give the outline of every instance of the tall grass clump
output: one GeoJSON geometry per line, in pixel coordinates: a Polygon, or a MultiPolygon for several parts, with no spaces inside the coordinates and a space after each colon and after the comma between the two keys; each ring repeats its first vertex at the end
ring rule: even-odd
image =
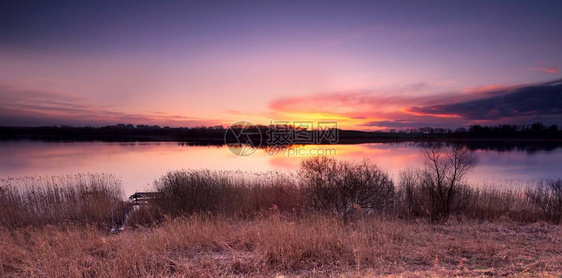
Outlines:
{"type": "Polygon", "coordinates": [[[273,208],[284,211],[290,211],[298,208],[298,199],[296,195],[294,178],[289,175],[279,172],[269,172],[260,174],[241,172],[198,170],[182,170],[169,172],[155,182],[155,190],[161,194],[157,204],[164,213],[174,216],[187,215],[195,213],[212,214],[218,214],[246,216],[273,208]]]}
{"type": "Polygon", "coordinates": [[[513,220],[526,222],[535,221],[539,218],[539,213],[526,196],[524,191],[522,189],[512,188],[483,187],[485,188],[473,188],[472,193],[468,201],[468,205],[464,213],[467,218],[478,219],[485,219],[492,220],[506,218],[513,220]]]}
{"type": "Polygon", "coordinates": [[[530,186],[527,188],[525,193],[531,202],[542,211],[544,218],[555,223],[562,223],[562,179],[558,179],[556,180],[551,180],[541,181],[535,185],[530,186]]]}
{"type": "Polygon", "coordinates": [[[109,227],[121,224],[125,217],[125,206],[122,200],[123,194],[120,181],[111,175],[103,174],[79,174],[75,175],[69,175],[45,177],[29,177],[0,179],[0,225],[5,227],[42,226],[50,224],[88,224],[100,227],[109,227]]]}

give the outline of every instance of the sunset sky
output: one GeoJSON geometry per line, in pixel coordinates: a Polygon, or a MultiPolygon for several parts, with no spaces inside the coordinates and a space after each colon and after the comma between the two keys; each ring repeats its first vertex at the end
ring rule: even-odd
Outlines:
{"type": "Polygon", "coordinates": [[[454,128],[473,124],[528,123],[538,121],[562,125],[562,1],[345,1],[199,1],[56,1],[1,1],[0,6],[0,126],[36,126],[47,125],[102,126],[121,123],[179,126],[226,125],[242,119],[266,125],[271,120],[337,120],[342,128],[369,130],[430,126],[454,128]]]}

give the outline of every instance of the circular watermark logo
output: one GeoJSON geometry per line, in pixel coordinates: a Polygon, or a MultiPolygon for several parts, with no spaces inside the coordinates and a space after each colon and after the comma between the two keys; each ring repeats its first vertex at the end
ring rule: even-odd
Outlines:
{"type": "Polygon", "coordinates": [[[238,156],[248,156],[253,154],[261,146],[262,142],[262,135],[259,127],[248,121],[239,121],[232,124],[226,129],[224,138],[224,142],[228,149],[234,154],[238,156]]]}

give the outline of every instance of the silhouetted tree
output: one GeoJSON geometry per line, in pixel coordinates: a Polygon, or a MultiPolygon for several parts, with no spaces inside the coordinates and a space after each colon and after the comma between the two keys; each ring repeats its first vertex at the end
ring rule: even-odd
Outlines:
{"type": "Polygon", "coordinates": [[[439,145],[431,145],[422,149],[422,153],[425,159],[425,167],[422,171],[420,185],[422,194],[425,194],[429,201],[429,213],[432,219],[436,221],[447,219],[451,213],[461,210],[467,205],[467,197],[470,193],[470,189],[462,182],[467,173],[475,167],[478,161],[476,154],[459,145],[454,145],[448,148],[445,148],[439,145]]]}

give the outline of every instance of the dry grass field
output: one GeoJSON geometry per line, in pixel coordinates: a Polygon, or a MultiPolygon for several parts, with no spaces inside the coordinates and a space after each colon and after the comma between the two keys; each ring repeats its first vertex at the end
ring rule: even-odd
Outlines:
{"type": "Polygon", "coordinates": [[[93,227],[75,226],[53,226],[21,228],[15,231],[0,229],[0,277],[143,277],[292,276],[308,277],[341,276],[437,277],[452,276],[485,277],[509,276],[520,277],[560,277],[562,270],[562,227],[543,222],[521,223],[504,220],[489,222],[451,220],[441,224],[429,224],[422,221],[406,221],[373,217],[360,219],[348,225],[331,217],[314,216],[298,219],[287,219],[273,211],[267,215],[246,221],[217,217],[208,218],[196,216],[166,220],[157,227],[129,229],[117,234],[111,234],[93,227]]]}

